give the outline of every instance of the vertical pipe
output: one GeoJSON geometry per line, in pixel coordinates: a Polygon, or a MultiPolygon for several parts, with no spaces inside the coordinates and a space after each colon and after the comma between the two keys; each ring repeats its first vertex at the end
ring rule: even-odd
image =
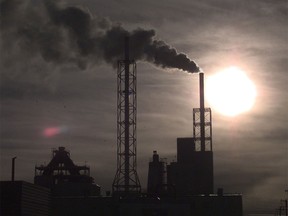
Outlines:
{"type": "Polygon", "coordinates": [[[288,200],[286,198],[285,202],[286,216],[288,216],[288,200]]]}
{"type": "Polygon", "coordinates": [[[129,190],[129,162],[130,164],[129,157],[129,129],[130,125],[129,120],[129,77],[129,68],[130,64],[129,55],[129,38],[127,35],[125,38],[125,49],[124,47],[125,53],[125,118],[125,151],[125,172],[124,176],[125,186],[125,192],[128,192],[129,190]]]}
{"type": "Polygon", "coordinates": [[[199,82],[200,100],[200,123],[201,141],[201,151],[205,151],[205,113],[204,96],[204,73],[199,73],[199,82]]]}
{"type": "Polygon", "coordinates": [[[11,181],[13,182],[15,179],[15,161],[16,157],[13,157],[12,160],[12,174],[11,181]]]}

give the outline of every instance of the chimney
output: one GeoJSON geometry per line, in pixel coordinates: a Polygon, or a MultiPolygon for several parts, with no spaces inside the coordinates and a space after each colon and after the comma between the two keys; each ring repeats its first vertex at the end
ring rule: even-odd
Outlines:
{"type": "Polygon", "coordinates": [[[205,112],[204,95],[204,73],[199,73],[199,83],[200,101],[200,123],[201,141],[201,151],[205,151],[205,112]]]}
{"type": "Polygon", "coordinates": [[[13,182],[15,179],[15,159],[18,157],[13,157],[12,160],[12,174],[11,181],[13,182]]]}

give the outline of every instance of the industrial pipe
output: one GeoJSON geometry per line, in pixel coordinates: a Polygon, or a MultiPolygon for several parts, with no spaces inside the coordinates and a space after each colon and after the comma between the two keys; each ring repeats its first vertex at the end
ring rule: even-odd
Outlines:
{"type": "Polygon", "coordinates": [[[199,82],[200,100],[200,123],[201,141],[201,151],[205,151],[205,113],[204,96],[204,73],[199,73],[199,82]]]}
{"type": "Polygon", "coordinates": [[[11,180],[13,183],[15,176],[15,159],[18,157],[13,157],[12,160],[12,175],[11,180]]]}

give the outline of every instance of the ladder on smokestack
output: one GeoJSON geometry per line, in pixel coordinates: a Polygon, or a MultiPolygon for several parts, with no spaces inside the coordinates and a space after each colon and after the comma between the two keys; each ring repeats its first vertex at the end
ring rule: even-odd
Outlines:
{"type": "Polygon", "coordinates": [[[118,60],[117,85],[117,169],[115,177],[112,186],[113,194],[117,194],[121,195],[128,196],[132,194],[137,194],[141,192],[141,188],[139,179],[137,174],[136,167],[136,101],[136,63],[132,60],[129,59],[129,39],[127,36],[125,39],[125,60],[118,60]]]}

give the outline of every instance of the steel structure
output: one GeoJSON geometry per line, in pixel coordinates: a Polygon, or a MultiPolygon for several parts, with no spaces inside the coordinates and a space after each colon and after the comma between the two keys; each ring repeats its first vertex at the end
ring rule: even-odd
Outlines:
{"type": "Polygon", "coordinates": [[[57,149],[52,150],[52,158],[48,165],[35,166],[35,172],[34,183],[40,185],[50,188],[60,183],[67,182],[72,182],[93,183],[93,179],[90,175],[90,167],[85,165],[81,166],[75,165],[70,157],[70,153],[64,149],[66,147],[60,147],[57,149]]]}
{"type": "Polygon", "coordinates": [[[140,182],[137,174],[136,167],[136,113],[137,109],[136,90],[136,64],[134,60],[130,60],[129,55],[129,39],[127,36],[125,39],[125,60],[118,60],[117,85],[117,169],[112,188],[113,193],[119,193],[127,195],[133,193],[139,193],[141,190],[140,182]]]}
{"type": "Polygon", "coordinates": [[[204,101],[204,73],[199,73],[199,80],[200,100],[200,108],[194,108],[193,111],[193,135],[194,135],[196,151],[212,151],[212,120],[211,109],[209,108],[205,108],[204,101]]]}

